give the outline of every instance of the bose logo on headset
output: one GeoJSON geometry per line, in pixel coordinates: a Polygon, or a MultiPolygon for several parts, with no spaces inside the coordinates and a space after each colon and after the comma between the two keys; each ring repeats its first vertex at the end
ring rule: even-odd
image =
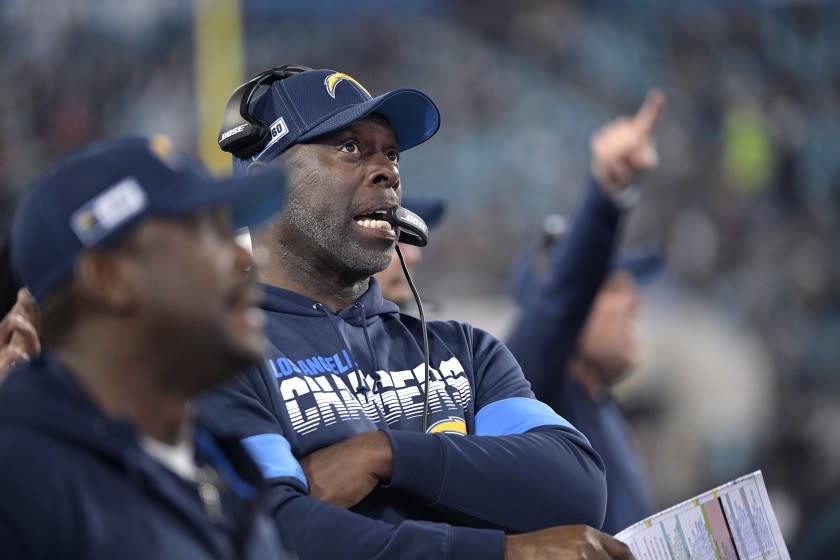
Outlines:
{"type": "Polygon", "coordinates": [[[271,140],[266,145],[258,154],[252,156],[252,160],[256,161],[258,159],[274,144],[289,133],[289,129],[282,116],[270,125],[269,130],[271,136],[271,140]]]}
{"type": "Polygon", "coordinates": [[[411,224],[415,225],[416,227],[423,228],[427,227],[424,221],[417,216],[412,213],[402,213],[401,218],[411,224]]]}
{"type": "Polygon", "coordinates": [[[224,140],[242,131],[247,125],[246,123],[245,125],[241,125],[231,129],[223,133],[220,138],[220,141],[224,140]]]}

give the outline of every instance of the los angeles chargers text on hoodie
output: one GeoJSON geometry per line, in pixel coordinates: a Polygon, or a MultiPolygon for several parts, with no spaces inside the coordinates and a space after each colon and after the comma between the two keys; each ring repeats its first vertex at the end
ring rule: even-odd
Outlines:
{"type": "Polygon", "coordinates": [[[268,316],[267,336],[271,344],[269,358],[259,367],[202,400],[202,414],[218,429],[239,436],[270,482],[269,503],[284,543],[302,558],[503,558],[505,533],[525,532],[556,525],[582,523],[601,527],[607,500],[603,464],[584,436],[535,397],[516,362],[504,345],[487,333],[463,323],[435,321],[428,324],[430,352],[430,412],[428,434],[422,431],[424,364],[420,321],[383,299],[375,278],[359,301],[336,313],[300,294],[266,285],[263,308],[268,316]],[[360,433],[380,429],[389,437],[393,452],[392,478],[349,511],[308,495],[308,484],[298,458],[360,433]]]}

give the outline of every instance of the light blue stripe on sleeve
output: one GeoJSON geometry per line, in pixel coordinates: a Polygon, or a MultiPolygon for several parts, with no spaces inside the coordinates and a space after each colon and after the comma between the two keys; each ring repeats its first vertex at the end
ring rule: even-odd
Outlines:
{"type": "Polygon", "coordinates": [[[488,404],[479,410],[475,417],[476,435],[497,436],[517,434],[521,434],[539,426],[560,426],[569,428],[584,437],[575,427],[546,404],[538,400],[524,397],[512,397],[488,404]]]}
{"type": "Polygon", "coordinates": [[[259,468],[264,478],[292,477],[298,480],[308,488],[308,482],[301,466],[292,453],[288,442],[282,435],[269,433],[244,438],[241,442],[259,468]]]}

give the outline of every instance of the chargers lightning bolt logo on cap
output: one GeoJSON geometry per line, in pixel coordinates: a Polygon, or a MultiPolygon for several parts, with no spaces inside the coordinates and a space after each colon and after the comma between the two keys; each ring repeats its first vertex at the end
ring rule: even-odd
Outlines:
{"type": "Polygon", "coordinates": [[[346,80],[351,82],[360,88],[369,98],[372,97],[368,90],[352,77],[344,73],[334,73],[327,76],[324,81],[325,88],[330,96],[335,100],[335,89],[340,82],[346,80]]]}
{"type": "Polygon", "coordinates": [[[175,164],[175,148],[171,138],[163,134],[157,134],[148,139],[148,147],[162,162],[171,167],[175,164]]]}

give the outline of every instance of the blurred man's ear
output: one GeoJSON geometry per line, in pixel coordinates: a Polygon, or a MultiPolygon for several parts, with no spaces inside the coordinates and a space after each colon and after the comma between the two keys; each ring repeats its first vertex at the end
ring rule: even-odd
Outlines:
{"type": "Polygon", "coordinates": [[[125,276],[130,273],[130,268],[123,265],[124,261],[113,251],[92,251],[81,254],[75,268],[75,280],[79,295],[95,305],[120,310],[128,309],[134,301],[130,280],[125,276]]]}

